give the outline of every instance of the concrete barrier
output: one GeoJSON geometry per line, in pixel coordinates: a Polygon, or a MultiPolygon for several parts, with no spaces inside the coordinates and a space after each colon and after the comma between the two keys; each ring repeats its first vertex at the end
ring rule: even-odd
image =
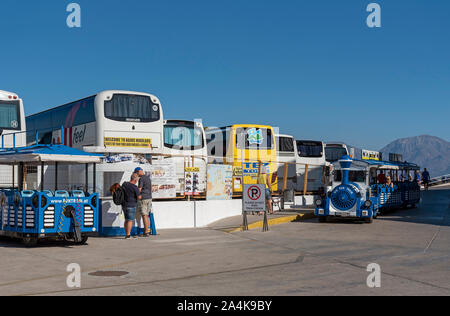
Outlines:
{"type": "MultiPolygon", "coordinates": [[[[210,224],[219,220],[243,214],[242,213],[242,200],[233,200],[227,201],[223,201],[169,201],[165,202],[159,201],[153,203],[155,221],[157,230],[164,229],[176,229],[199,228],[206,227],[210,224]]],[[[101,236],[124,236],[124,224],[125,220],[120,206],[116,206],[111,200],[103,200],[101,211],[101,236]]],[[[135,226],[142,228],[142,222],[138,223],[136,221],[135,226]]],[[[135,229],[132,234],[139,232],[135,229]]]]}

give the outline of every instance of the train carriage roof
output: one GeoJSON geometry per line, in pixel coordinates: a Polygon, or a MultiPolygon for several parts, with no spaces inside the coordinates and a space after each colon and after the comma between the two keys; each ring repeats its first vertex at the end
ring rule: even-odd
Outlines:
{"type": "MultiPolygon", "coordinates": [[[[352,164],[351,169],[355,170],[359,169],[359,170],[368,168],[372,167],[376,167],[377,169],[392,170],[402,170],[406,169],[413,170],[420,170],[419,166],[415,164],[406,162],[392,162],[372,160],[360,160],[354,159],[352,164]]],[[[332,163],[336,169],[340,169],[339,161],[332,163]]]]}
{"type": "Polygon", "coordinates": [[[43,162],[48,163],[52,163],[56,162],[76,164],[96,163],[100,163],[103,155],[89,153],[76,149],[61,145],[36,145],[38,146],[10,149],[6,149],[0,150],[0,165],[10,165],[23,162],[28,164],[33,163],[37,164],[43,162]]]}

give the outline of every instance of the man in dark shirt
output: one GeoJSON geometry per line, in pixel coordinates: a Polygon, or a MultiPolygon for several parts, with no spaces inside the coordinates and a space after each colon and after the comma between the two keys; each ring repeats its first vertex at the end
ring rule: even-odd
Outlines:
{"type": "Polygon", "coordinates": [[[142,198],[138,203],[137,210],[137,218],[143,217],[142,218],[144,225],[144,237],[150,237],[150,229],[149,231],[150,224],[149,217],[152,210],[152,182],[150,176],[144,172],[142,168],[136,168],[134,172],[140,176],[138,187],[142,198]]]}
{"type": "Polygon", "coordinates": [[[430,175],[428,171],[427,172],[427,168],[425,168],[423,173],[422,174],[422,178],[424,185],[425,189],[428,190],[429,186],[430,179],[430,175]]]}
{"type": "Polygon", "coordinates": [[[138,179],[139,179],[138,175],[134,173],[131,177],[130,182],[125,182],[122,186],[124,193],[125,197],[125,201],[123,207],[125,218],[125,225],[126,239],[131,239],[131,232],[136,216],[136,210],[138,201],[142,198],[139,190],[137,186],[138,179]]]}

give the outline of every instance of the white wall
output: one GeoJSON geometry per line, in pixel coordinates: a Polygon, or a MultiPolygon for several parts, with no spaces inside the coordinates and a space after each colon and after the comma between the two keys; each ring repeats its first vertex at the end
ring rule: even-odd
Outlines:
{"type": "MultiPolygon", "coordinates": [[[[219,200],[217,201],[179,201],[157,202],[153,203],[155,221],[157,230],[164,229],[175,229],[198,228],[206,227],[215,222],[227,218],[242,215],[242,200],[219,200]]],[[[102,204],[103,211],[102,216],[103,227],[112,228],[123,228],[124,224],[124,217],[121,211],[121,207],[113,204],[111,200],[104,200],[102,204]]],[[[299,206],[312,205],[314,200],[314,196],[296,196],[295,202],[295,206],[299,206]]],[[[138,225],[142,228],[142,222],[138,225]]],[[[290,208],[287,204],[285,208],[290,208]]]]}
{"type": "MultiPolygon", "coordinates": [[[[242,215],[242,204],[241,200],[233,200],[227,201],[180,201],[158,202],[153,202],[154,216],[157,230],[162,229],[201,228],[219,220],[234,216],[242,215]]],[[[120,206],[117,206],[110,200],[105,199],[102,204],[102,221],[103,227],[114,228],[124,228],[124,218],[120,206]]]]}

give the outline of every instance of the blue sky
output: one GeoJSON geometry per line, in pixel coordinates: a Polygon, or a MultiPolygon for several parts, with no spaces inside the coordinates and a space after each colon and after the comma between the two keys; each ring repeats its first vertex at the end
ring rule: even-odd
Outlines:
{"type": "Polygon", "coordinates": [[[107,89],[126,89],[153,93],[162,100],[166,119],[187,119],[202,118],[207,126],[221,126],[236,123],[262,123],[280,127],[281,132],[291,134],[300,139],[338,140],[369,149],[379,149],[394,139],[427,134],[450,140],[450,40],[450,2],[441,0],[402,0],[374,1],[382,6],[382,28],[372,30],[366,26],[366,6],[373,1],[353,0],[278,1],[254,0],[167,0],[161,1],[139,0],[77,0],[82,9],[82,28],[70,30],[66,25],[66,7],[71,1],[58,0],[36,1],[1,0],[0,4],[1,62],[0,89],[18,92],[24,98],[27,115],[107,89]]]}

